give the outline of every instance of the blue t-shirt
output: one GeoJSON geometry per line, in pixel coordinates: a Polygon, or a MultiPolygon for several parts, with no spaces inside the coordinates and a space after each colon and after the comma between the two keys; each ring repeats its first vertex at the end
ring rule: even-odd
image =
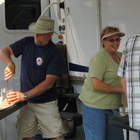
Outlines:
{"type": "MultiPolygon", "coordinates": [[[[32,89],[46,79],[46,75],[52,75],[61,76],[63,72],[63,59],[61,51],[50,39],[49,43],[45,46],[37,46],[34,42],[34,37],[26,37],[22,39],[10,45],[10,46],[12,49],[15,57],[22,55],[21,66],[21,77],[20,75],[21,92],[26,92],[32,89]]],[[[56,83],[55,82],[54,86],[42,94],[38,96],[37,96],[27,100],[34,103],[40,103],[49,102],[57,99],[57,95],[55,87],[56,87],[56,83]]]]}

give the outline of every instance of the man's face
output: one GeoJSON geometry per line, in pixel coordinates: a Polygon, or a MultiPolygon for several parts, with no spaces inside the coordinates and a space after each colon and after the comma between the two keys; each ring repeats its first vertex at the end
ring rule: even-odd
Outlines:
{"type": "Polygon", "coordinates": [[[44,46],[47,45],[53,34],[53,33],[37,34],[35,32],[34,36],[34,40],[36,45],[40,46],[44,46]]]}

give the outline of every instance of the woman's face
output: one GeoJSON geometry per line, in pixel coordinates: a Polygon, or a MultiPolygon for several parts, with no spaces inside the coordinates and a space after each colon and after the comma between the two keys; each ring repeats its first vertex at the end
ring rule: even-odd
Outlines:
{"type": "Polygon", "coordinates": [[[116,53],[117,49],[118,50],[120,43],[121,39],[119,35],[113,35],[109,37],[108,37],[104,40],[102,42],[104,46],[105,49],[110,53],[116,53]]]}

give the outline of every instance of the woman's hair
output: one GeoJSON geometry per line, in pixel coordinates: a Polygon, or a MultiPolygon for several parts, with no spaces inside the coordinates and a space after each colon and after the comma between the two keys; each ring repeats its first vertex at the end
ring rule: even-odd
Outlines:
{"type": "MultiPolygon", "coordinates": [[[[103,30],[102,28],[101,35],[101,41],[103,37],[103,36],[107,34],[115,33],[116,32],[120,32],[119,28],[111,26],[106,26],[103,30]]],[[[103,40],[106,39],[105,37],[103,40]]],[[[104,48],[104,45],[103,46],[104,48]]]]}

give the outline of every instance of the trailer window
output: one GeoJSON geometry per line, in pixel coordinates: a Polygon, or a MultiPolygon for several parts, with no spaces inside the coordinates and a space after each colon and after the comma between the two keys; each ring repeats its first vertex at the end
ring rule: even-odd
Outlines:
{"type": "Polygon", "coordinates": [[[7,29],[12,30],[25,30],[23,29],[27,30],[30,23],[35,22],[37,20],[41,13],[41,7],[40,0],[5,0],[5,25],[7,29]]]}

